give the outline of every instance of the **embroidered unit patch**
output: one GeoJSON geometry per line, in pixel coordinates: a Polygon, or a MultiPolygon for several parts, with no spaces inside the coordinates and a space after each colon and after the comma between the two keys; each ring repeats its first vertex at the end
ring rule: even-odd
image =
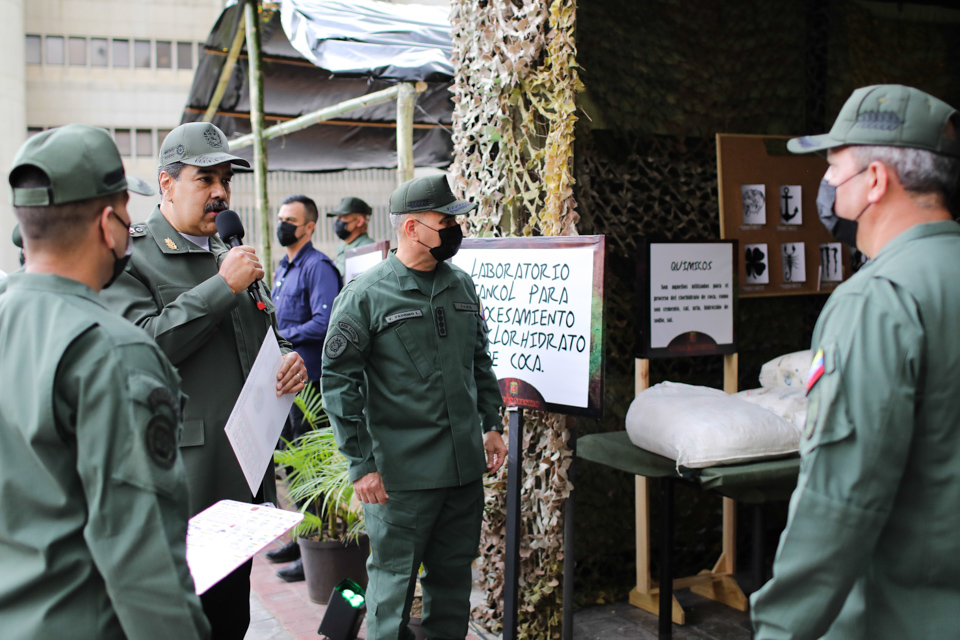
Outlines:
{"type": "Polygon", "coordinates": [[[355,344],[358,344],[359,340],[358,334],[354,327],[348,323],[344,321],[338,321],[338,327],[349,340],[355,344]]]}
{"type": "Polygon", "coordinates": [[[331,336],[327,341],[325,348],[325,353],[330,359],[335,359],[342,355],[346,349],[347,345],[347,340],[343,335],[338,333],[331,336]]]}

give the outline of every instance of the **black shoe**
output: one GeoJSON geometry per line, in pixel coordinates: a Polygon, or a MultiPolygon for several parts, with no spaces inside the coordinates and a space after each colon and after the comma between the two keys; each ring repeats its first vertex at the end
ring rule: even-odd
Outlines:
{"type": "Polygon", "coordinates": [[[305,580],[302,559],[298,559],[290,564],[278,570],[275,574],[285,582],[296,582],[305,580]]]}
{"type": "Polygon", "coordinates": [[[300,548],[297,542],[293,541],[279,548],[267,552],[265,556],[270,562],[277,563],[288,563],[300,558],[300,548]]]}

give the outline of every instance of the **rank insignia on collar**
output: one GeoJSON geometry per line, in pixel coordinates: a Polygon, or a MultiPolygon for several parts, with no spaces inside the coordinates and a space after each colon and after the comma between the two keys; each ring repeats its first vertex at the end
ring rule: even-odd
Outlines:
{"type": "Polygon", "coordinates": [[[172,250],[177,250],[178,248],[174,241],[172,240],[168,237],[169,238],[165,238],[165,243],[168,248],[172,250]]]}

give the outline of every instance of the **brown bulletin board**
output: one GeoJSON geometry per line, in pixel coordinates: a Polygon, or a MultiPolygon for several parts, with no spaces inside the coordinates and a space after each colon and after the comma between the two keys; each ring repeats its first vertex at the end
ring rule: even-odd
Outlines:
{"type": "Polygon", "coordinates": [[[739,296],[743,298],[824,293],[830,293],[851,274],[849,250],[834,239],[819,220],[816,207],[818,187],[828,165],[825,158],[815,155],[795,155],[786,150],[787,136],[717,134],[718,178],[721,239],[738,239],[740,248],[739,271],[739,296]],[[793,224],[780,218],[782,201],[788,205],[793,224]],[[822,277],[822,266],[826,266],[829,275],[822,277]],[[796,186],[800,186],[800,198],[795,198],[796,186]],[[798,259],[802,252],[803,270],[798,259]],[[762,213],[766,221],[758,222],[762,213]],[[797,199],[800,203],[797,214],[797,199]]]}

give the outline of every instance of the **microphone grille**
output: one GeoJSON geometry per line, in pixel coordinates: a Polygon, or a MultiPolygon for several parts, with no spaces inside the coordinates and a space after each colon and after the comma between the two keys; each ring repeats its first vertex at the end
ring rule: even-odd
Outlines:
{"type": "Polygon", "coordinates": [[[225,241],[235,237],[239,240],[242,240],[244,236],[244,230],[243,225],[237,213],[232,210],[228,209],[218,213],[215,219],[218,232],[221,237],[225,241]]]}

